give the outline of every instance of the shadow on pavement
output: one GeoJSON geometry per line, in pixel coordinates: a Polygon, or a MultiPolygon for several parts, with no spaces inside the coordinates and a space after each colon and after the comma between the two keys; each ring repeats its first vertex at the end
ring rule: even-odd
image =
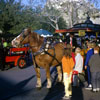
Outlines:
{"type": "Polygon", "coordinates": [[[83,96],[82,87],[73,87],[72,90],[72,96],[71,100],[84,100],[83,96]]]}
{"type": "Polygon", "coordinates": [[[58,83],[55,85],[50,89],[49,90],[49,91],[45,98],[43,99],[46,100],[60,100],[63,94],[64,89],[64,85],[63,87],[62,83],[58,83]]]}
{"type": "Polygon", "coordinates": [[[22,81],[19,83],[15,85],[15,82],[13,81],[9,81],[11,80],[0,77],[0,100],[7,100],[7,98],[11,97],[18,94],[23,92],[27,90],[26,86],[31,79],[35,77],[35,75],[34,75],[29,78],[23,81],[22,81]]]}
{"type": "MultiPolygon", "coordinates": [[[[43,99],[46,100],[65,100],[61,98],[64,96],[64,85],[62,83],[58,83],[52,87],[49,91],[45,98],[43,99]]],[[[83,90],[82,92],[83,85],[82,85],[78,87],[72,87],[72,98],[68,100],[84,100],[83,95],[83,90]]]]}

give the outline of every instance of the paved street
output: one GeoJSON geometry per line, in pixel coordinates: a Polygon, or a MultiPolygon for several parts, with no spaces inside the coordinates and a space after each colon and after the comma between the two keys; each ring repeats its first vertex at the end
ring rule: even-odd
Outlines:
{"type": "MultiPolygon", "coordinates": [[[[57,74],[56,76],[55,71],[52,67],[51,72],[51,77],[53,85],[51,89],[47,89],[46,86],[46,78],[44,69],[41,69],[41,73],[42,83],[43,87],[39,90],[35,88],[36,83],[36,79],[35,72],[33,66],[30,66],[24,69],[19,69],[18,67],[14,67],[8,70],[2,71],[0,71],[0,100],[62,100],[62,96],[64,95],[64,88],[62,84],[57,84],[56,82],[56,78],[57,74]]],[[[98,93],[93,93],[90,91],[84,89],[84,86],[82,86],[78,88],[73,87],[73,95],[71,99],[72,100],[100,100],[100,92],[98,93]]]]}

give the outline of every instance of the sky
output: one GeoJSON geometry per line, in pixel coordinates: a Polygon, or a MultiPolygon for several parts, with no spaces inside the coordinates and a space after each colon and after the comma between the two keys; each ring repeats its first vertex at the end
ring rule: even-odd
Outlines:
{"type": "Polygon", "coordinates": [[[38,5],[39,4],[44,5],[46,1],[47,0],[22,0],[22,4],[26,5],[30,2],[28,1],[34,1],[34,5],[38,5]]]}
{"type": "Polygon", "coordinates": [[[22,0],[22,4],[26,4],[25,5],[28,3],[27,0],[22,0]]]}
{"type": "MultiPolygon", "coordinates": [[[[46,1],[47,0],[22,0],[22,4],[27,5],[28,3],[28,1],[34,1],[34,4],[35,6],[39,4],[44,5],[46,1]]],[[[98,6],[96,7],[100,9],[100,1],[99,3],[100,0],[97,0],[98,2],[96,6],[98,6]]],[[[77,0],[72,0],[75,1],[79,1],[77,0]]],[[[19,0],[15,0],[17,1],[19,0]]]]}

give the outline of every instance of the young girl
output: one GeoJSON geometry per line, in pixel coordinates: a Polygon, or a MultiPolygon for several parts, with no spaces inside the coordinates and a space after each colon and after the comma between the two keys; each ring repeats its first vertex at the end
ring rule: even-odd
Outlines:
{"type": "Polygon", "coordinates": [[[64,51],[64,55],[62,59],[62,63],[63,75],[63,80],[65,88],[65,94],[63,98],[65,99],[69,99],[72,94],[71,80],[73,68],[74,66],[74,61],[72,57],[72,51],[70,43],[69,45],[68,43],[64,51]]]}

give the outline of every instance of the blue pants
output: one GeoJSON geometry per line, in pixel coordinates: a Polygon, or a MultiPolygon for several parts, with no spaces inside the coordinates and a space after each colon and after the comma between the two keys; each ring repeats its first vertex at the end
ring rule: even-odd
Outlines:
{"type": "Polygon", "coordinates": [[[88,65],[87,69],[88,81],[88,85],[91,84],[91,78],[90,67],[88,65]]]}

